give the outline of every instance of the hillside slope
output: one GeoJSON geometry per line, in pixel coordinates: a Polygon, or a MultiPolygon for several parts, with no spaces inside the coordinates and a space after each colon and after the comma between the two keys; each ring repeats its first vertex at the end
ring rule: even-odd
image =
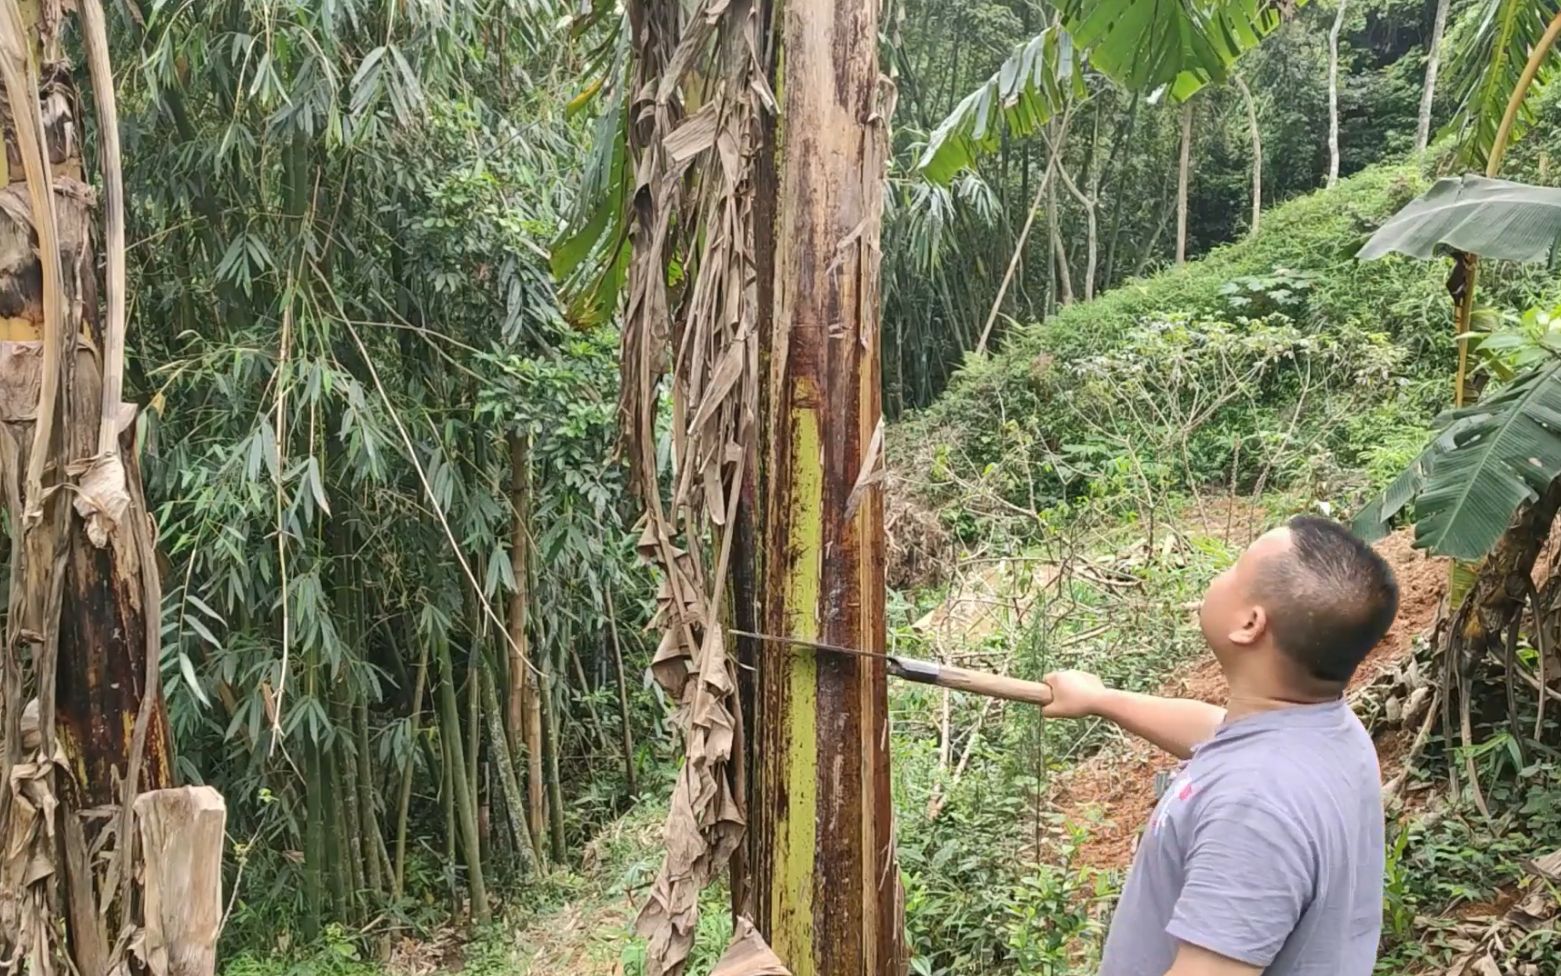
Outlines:
{"type": "MultiPolygon", "coordinates": [[[[970,358],[938,402],[890,431],[890,457],[911,495],[942,509],[979,486],[989,504],[952,529],[980,534],[1005,502],[1033,511],[1086,497],[1112,496],[1130,507],[1145,495],[1217,484],[1245,491],[1293,483],[1321,483],[1347,507],[1365,486],[1390,476],[1419,447],[1426,423],[1442,408],[1454,353],[1445,261],[1424,262],[1395,257],[1367,263],[1353,257],[1375,228],[1429,183],[1420,166],[1383,165],[1265,213],[1261,232],[1190,263],[1061,310],[1046,322],[1017,328],[991,358],[970,358]],[[1120,458],[1129,458],[1136,470],[1123,474],[1120,458]]],[[[1481,302],[1521,309],[1537,301],[1555,282],[1547,268],[1481,267],[1481,302]]]]}

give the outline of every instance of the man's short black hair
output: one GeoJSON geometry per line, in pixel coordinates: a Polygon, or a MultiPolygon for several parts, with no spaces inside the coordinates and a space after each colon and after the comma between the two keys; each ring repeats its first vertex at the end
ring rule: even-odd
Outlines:
{"type": "Polygon", "coordinates": [[[1373,549],[1338,522],[1313,516],[1298,516],[1287,522],[1291,545],[1289,553],[1272,558],[1261,570],[1260,584],[1271,631],[1280,650],[1298,664],[1309,678],[1329,685],[1347,683],[1362,660],[1385,635],[1398,611],[1398,587],[1390,566],[1373,549]]]}

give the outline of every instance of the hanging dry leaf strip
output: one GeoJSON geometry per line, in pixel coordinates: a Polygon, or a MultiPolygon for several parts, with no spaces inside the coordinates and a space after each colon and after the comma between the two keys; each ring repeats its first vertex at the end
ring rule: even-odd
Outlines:
{"type": "Polygon", "coordinates": [[[628,8],[637,62],[630,107],[630,147],[635,161],[629,289],[623,329],[622,419],[637,492],[645,510],[639,553],[662,572],[654,625],[662,634],[652,666],[657,681],[676,699],[686,752],[665,827],[666,857],[636,926],[649,942],[649,974],[682,974],[698,923],[698,895],[722,869],[743,837],[744,814],[727,775],[736,739],[736,676],[721,625],[739,493],[758,416],[757,286],[751,184],[761,136],[761,119],[774,105],[759,57],[759,22],[754,5],[746,0],[707,0],[682,24],[675,4],[635,3],[628,8]],[[657,421],[664,377],[671,392],[671,491],[664,503],[656,458],[657,421]],[[674,258],[686,272],[673,293],[667,277],[674,258]],[[699,107],[686,113],[685,96],[699,107]]]}

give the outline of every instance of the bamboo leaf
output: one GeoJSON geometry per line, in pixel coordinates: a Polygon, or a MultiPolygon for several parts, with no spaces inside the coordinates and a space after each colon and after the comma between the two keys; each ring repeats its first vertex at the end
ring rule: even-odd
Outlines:
{"type": "Polygon", "coordinates": [[[210,707],[210,702],[205,693],[195,672],[193,665],[188,656],[181,651],[178,655],[178,658],[181,674],[185,682],[203,706],[210,707]]]}

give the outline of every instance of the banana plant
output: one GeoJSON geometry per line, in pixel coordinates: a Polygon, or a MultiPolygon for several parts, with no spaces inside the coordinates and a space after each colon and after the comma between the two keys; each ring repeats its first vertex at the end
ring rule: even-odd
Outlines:
{"type": "MultiPolygon", "coordinates": [[[[1459,106],[1447,130],[1456,135],[1455,156],[1467,168],[1483,167],[1484,175],[1441,180],[1388,221],[1358,254],[1366,260],[1395,251],[1424,259],[1445,253],[1455,260],[1447,288],[1454,302],[1454,326],[1459,348],[1453,395],[1454,413],[1445,418],[1447,425],[1411,471],[1361,513],[1362,522],[1382,524],[1426,486],[1419,479],[1430,475],[1435,452],[1463,444],[1454,434],[1459,423],[1480,414],[1464,412],[1471,328],[1480,257],[1528,261],[1554,257],[1561,230],[1561,191],[1496,179],[1508,146],[1524,134],[1534,101],[1556,71],[1548,53],[1561,31],[1561,12],[1538,0],[1481,0],[1460,21],[1451,72],[1459,106]]],[[[1455,603],[1475,581],[1472,560],[1483,558],[1496,546],[1518,507],[1539,497],[1510,486],[1507,492],[1458,494],[1448,498],[1432,490],[1430,515],[1423,500],[1416,508],[1421,518],[1432,518],[1430,529],[1417,528],[1417,543],[1459,558],[1450,571],[1455,603]],[[1462,519],[1472,519],[1478,530],[1465,536],[1462,519]],[[1490,536],[1489,525],[1498,516],[1506,522],[1490,536]]],[[[1504,396],[1534,377],[1526,373],[1507,387],[1504,396]]],[[[1543,400],[1520,398],[1506,405],[1543,404],[1543,400]]],[[[1532,469],[1546,470],[1541,454],[1534,454],[1532,469]]],[[[1460,466],[1442,464],[1441,470],[1470,474],[1460,466]]],[[[1490,434],[1470,434],[1473,444],[1490,434]]]]}

